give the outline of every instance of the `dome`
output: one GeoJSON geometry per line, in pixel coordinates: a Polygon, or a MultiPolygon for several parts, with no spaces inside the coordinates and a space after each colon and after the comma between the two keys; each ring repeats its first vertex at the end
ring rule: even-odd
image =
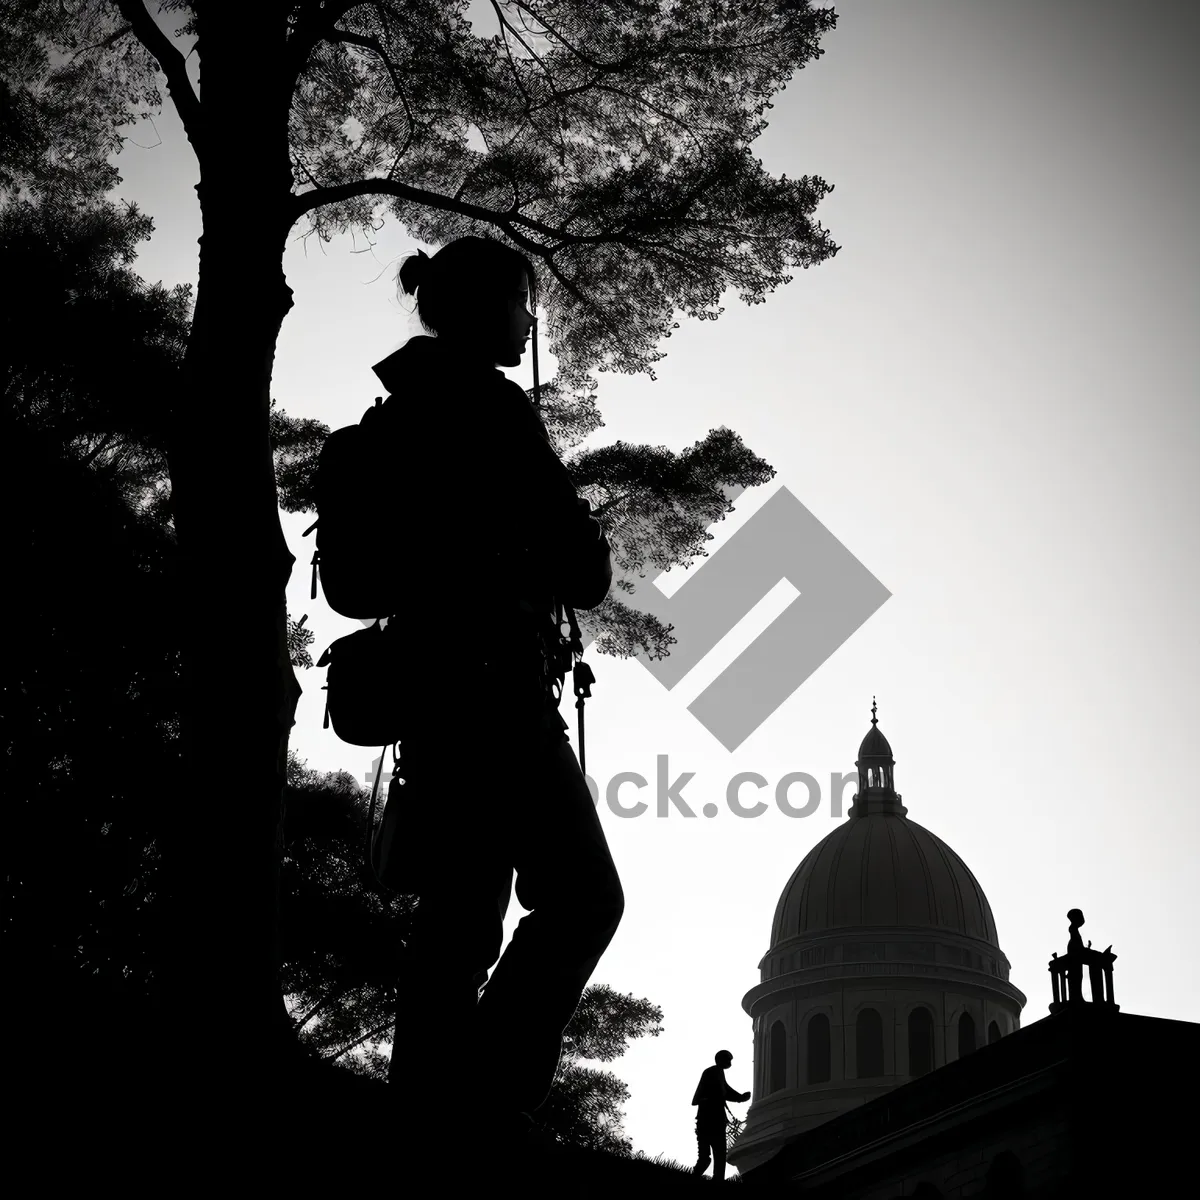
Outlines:
{"type": "Polygon", "coordinates": [[[886,738],[880,730],[877,725],[873,724],[860,745],[858,753],[858,760],[875,757],[884,758],[893,758],[892,751],[886,738]]]}
{"type": "Polygon", "coordinates": [[[999,945],[992,911],[982,888],[961,858],[943,841],[906,816],[889,812],[850,817],[809,852],[784,888],[776,910],[772,930],[772,946],[795,936],[822,934],[849,927],[900,927],[943,930],[999,945]]]}
{"type": "Polygon", "coordinates": [[[852,927],[939,930],[980,940],[998,948],[996,926],[986,895],[966,865],[947,844],[909,818],[894,785],[894,756],[877,722],[877,706],[873,700],[871,725],[858,750],[860,786],[847,820],[823,840],[805,857],[784,889],[777,907],[772,930],[772,945],[794,937],[821,934],[852,927]]]}
{"type": "Polygon", "coordinates": [[[878,723],[873,702],[871,725],[858,750],[858,790],[846,819],[806,854],[782,891],[774,914],[770,947],[759,963],[760,981],[743,997],[743,1008],[754,1024],[755,1093],[744,1128],[728,1159],[742,1171],[755,1169],[796,1136],[977,1049],[981,1030],[989,1042],[1018,1030],[1025,997],[1009,980],[1010,963],[999,947],[993,912],[981,887],[962,859],[936,836],[911,819],[895,787],[895,759],[878,723]]]}

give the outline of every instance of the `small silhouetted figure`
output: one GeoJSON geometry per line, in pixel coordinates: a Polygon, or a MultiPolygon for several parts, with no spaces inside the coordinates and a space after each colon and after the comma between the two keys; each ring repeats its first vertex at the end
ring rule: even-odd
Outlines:
{"type": "Polygon", "coordinates": [[[711,1161],[714,1181],[722,1181],[725,1175],[727,1123],[725,1106],[728,1101],[743,1102],[751,1099],[751,1093],[738,1093],[725,1082],[724,1071],[732,1063],[732,1055],[723,1049],[715,1055],[715,1065],[704,1069],[691,1104],[697,1107],[696,1132],[698,1147],[698,1160],[693,1170],[694,1174],[702,1175],[711,1161]]]}
{"type": "Polygon", "coordinates": [[[1070,923],[1067,955],[1068,961],[1068,1001],[1078,1002],[1083,1000],[1082,987],[1082,969],[1084,957],[1084,948],[1079,929],[1085,922],[1084,914],[1078,909],[1071,909],[1067,915],[1070,923]]]}
{"type": "Polygon", "coordinates": [[[387,803],[401,805],[396,866],[419,901],[403,956],[390,1080],[407,1097],[417,1078],[428,1131],[476,1147],[480,1138],[520,1133],[547,1096],[560,1059],[562,1033],[623,914],[623,893],[589,789],[557,709],[565,672],[554,647],[563,608],[591,609],[603,602],[613,580],[609,544],[552,445],[540,415],[523,390],[496,368],[519,366],[533,323],[534,268],[524,254],[491,239],[469,237],[450,242],[430,258],[420,253],[405,260],[399,278],[431,336],[417,335],[373,369],[389,392],[382,462],[395,480],[397,544],[408,576],[393,619],[404,634],[396,687],[404,708],[401,754],[387,803]],[[500,956],[515,872],[515,893],[526,913],[500,956]]]}

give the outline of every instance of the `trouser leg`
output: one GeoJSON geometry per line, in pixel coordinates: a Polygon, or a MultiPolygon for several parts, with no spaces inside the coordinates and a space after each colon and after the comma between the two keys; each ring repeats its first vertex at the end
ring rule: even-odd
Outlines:
{"type": "Polygon", "coordinates": [[[464,1075],[474,1058],[478,1037],[475,1025],[478,993],[503,944],[503,923],[511,894],[513,865],[498,847],[485,788],[478,786],[484,770],[476,751],[439,731],[412,737],[404,747],[401,770],[405,779],[404,814],[401,831],[406,875],[418,900],[407,942],[402,952],[396,1004],[396,1026],[388,1082],[404,1085],[433,1103],[445,1093],[473,1085],[464,1075]]]}
{"type": "Polygon", "coordinates": [[[726,1163],[726,1131],[722,1129],[713,1133],[711,1142],[713,1155],[713,1181],[722,1181],[725,1175],[726,1163]]]}
{"type": "Polygon", "coordinates": [[[702,1174],[711,1161],[713,1165],[713,1180],[721,1180],[724,1176],[726,1161],[726,1131],[724,1126],[720,1126],[714,1122],[705,1121],[697,1123],[697,1139],[699,1151],[699,1158],[693,1172],[697,1174],[702,1174]]]}
{"type": "Polygon", "coordinates": [[[395,1035],[388,1082],[404,1082],[432,1099],[433,1093],[469,1086],[471,1081],[463,1077],[464,1065],[472,1059],[477,1041],[476,1018],[478,993],[491,965],[498,959],[503,940],[503,923],[511,882],[511,868],[494,869],[478,882],[492,886],[475,886],[460,893],[431,891],[420,897],[409,942],[404,949],[397,994],[395,1035]]]}
{"type": "Polygon", "coordinates": [[[559,1063],[562,1035],[600,958],[611,941],[624,910],[623,893],[595,807],[569,740],[560,732],[538,735],[535,750],[516,763],[515,776],[501,789],[506,805],[505,826],[517,875],[516,896],[527,912],[481,995],[478,1014],[484,1053],[492,1064],[509,1075],[512,1107],[531,1112],[545,1101],[559,1063]]]}

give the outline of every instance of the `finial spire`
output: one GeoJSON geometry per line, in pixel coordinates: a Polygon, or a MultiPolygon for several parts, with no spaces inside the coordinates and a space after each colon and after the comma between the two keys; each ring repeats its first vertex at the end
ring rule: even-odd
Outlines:
{"type": "Polygon", "coordinates": [[[877,726],[877,720],[876,713],[877,707],[875,698],[873,695],[872,712],[872,724],[877,726]]]}

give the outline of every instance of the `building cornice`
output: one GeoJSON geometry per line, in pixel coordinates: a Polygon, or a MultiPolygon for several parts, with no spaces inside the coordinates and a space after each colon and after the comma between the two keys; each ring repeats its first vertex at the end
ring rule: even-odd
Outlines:
{"type": "Polygon", "coordinates": [[[985,973],[946,964],[891,962],[837,963],[791,972],[762,981],[746,993],[742,1003],[744,1011],[752,1017],[765,1006],[763,1001],[803,989],[806,993],[848,986],[860,987],[874,983],[884,986],[914,984],[920,987],[953,988],[1000,997],[1022,1009],[1026,1002],[1026,996],[1011,984],[985,973]]]}

